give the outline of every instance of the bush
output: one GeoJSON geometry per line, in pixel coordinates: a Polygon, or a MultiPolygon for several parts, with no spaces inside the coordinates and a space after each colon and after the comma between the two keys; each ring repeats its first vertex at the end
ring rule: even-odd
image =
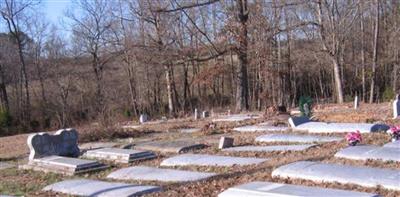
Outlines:
{"type": "Polygon", "coordinates": [[[301,116],[304,116],[311,117],[312,101],[311,97],[307,96],[301,96],[299,100],[299,109],[301,113],[301,116]],[[304,105],[307,104],[309,109],[309,111],[305,110],[304,105]]]}
{"type": "Polygon", "coordinates": [[[0,108],[0,127],[3,128],[11,126],[11,122],[12,120],[11,116],[8,111],[0,108]]]}
{"type": "Polygon", "coordinates": [[[386,87],[385,91],[383,93],[383,100],[384,102],[391,101],[393,98],[394,100],[395,94],[391,87],[386,87]]]}

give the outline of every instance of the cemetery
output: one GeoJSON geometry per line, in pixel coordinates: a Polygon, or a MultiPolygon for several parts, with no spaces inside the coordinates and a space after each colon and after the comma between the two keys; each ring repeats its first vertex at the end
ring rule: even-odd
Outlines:
{"type": "MultiPolygon", "coordinates": [[[[147,116],[145,122],[141,119],[130,125],[141,124],[145,128],[159,131],[131,138],[120,138],[80,143],[79,129],[62,129],[55,132],[33,133],[25,137],[26,152],[21,155],[15,155],[17,159],[0,160],[0,166],[1,188],[11,186],[3,180],[12,179],[22,184],[21,176],[27,177],[31,182],[40,181],[37,187],[28,192],[30,195],[105,196],[163,196],[167,195],[180,196],[211,196],[228,197],[251,196],[353,196],[369,197],[400,195],[400,142],[396,137],[397,127],[389,127],[398,119],[388,118],[389,125],[381,122],[378,130],[370,131],[371,123],[344,122],[330,123],[326,121],[318,121],[318,114],[330,114],[329,109],[322,112],[315,112],[316,116],[312,120],[304,116],[291,116],[284,125],[273,124],[270,117],[257,116],[245,114],[217,115],[220,119],[216,122],[215,113],[209,117],[195,117],[177,120],[158,121],[147,116]],[[354,144],[349,141],[349,136],[363,137],[354,144]],[[204,128],[214,123],[217,127],[204,128]]],[[[24,194],[24,190],[8,190],[1,195],[19,196],[24,194]]],[[[128,132],[140,132],[137,127],[128,132]]],[[[358,114],[362,107],[356,108],[358,114]]],[[[120,128],[126,132],[127,128],[120,128]]]]}

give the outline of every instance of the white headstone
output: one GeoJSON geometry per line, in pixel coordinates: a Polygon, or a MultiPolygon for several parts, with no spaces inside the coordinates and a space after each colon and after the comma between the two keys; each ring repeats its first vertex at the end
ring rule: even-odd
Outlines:
{"type": "Polygon", "coordinates": [[[354,103],[354,109],[358,109],[359,103],[359,101],[358,96],[355,96],[354,103]]]}
{"type": "Polygon", "coordinates": [[[400,102],[398,96],[396,96],[396,100],[393,101],[393,114],[394,118],[393,116],[394,119],[399,117],[400,113],[399,115],[400,111],[400,102]]]}
{"type": "Polygon", "coordinates": [[[197,120],[199,119],[199,115],[198,110],[199,109],[195,108],[194,115],[194,119],[197,120]]]}
{"type": "Polygon", "coordinates": [[[232,147],[233,147],[234,138],[226,137],[221,137],[220,140],[218,148],[221,149],[232,147]]]}
{"type": "Polygon", "coordinates": [[[304,115],[308,117],[310,117],[310,111],[311,113],[310,107],[306,102],[303,106],[304,111],[304,115]]]}
{"type": "Polygon", "coordinates": [[[148,117],[147,114],[141,114],[139,120],[141,124],[144,123],[148,121],[148,117]]]}
{"type": "Polygon", "coordinates": [[[78,140],[78,132],[74,129],[65,129],[59,130],[53,135],[46,133],[40,133],[32,134],[28,137],[27,142],[28,146],[30,149],[29,161],[38,158],[49,156],[59,156],[78,157],[80,153],[77,142],[78,140]]]}

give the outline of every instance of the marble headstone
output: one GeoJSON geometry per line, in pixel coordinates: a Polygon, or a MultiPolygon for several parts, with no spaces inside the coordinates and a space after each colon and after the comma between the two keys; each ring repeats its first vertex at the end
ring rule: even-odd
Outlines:
{"type": "Polygon", "coordinates": [[[359,105],[359,101],[358,96],[355,96],[354,103],[354,109],[358,109],[359,105]]]}
{"type": "Polygon", "coordinates": [[[71,128],[67,129],[58,130],[53,136],[47,133],[40,133],[32,134],[28,137],[27,142],[28,146],[30,150],[29,160],[32,160],[38,158],[55,155],[60,156],[74,157],[78,157],[80,153],[77,142],[78,140],[78,134],[76,130],[71,128]]]}
{"type": "Polygon", "coordinates": [[[233,146],[234,138],[226,137],[221,137],[220,139],[218,148],[221,149],[228,148],[233,146]]]}
{"type": "Polygon", "coordinates": [[[141,114],[139,120],[139,121],[141,124],[147,122],[148,120],[148,115],[146,114],[141,114]]]}
{"type": "Polygon", "coordinates": [[[199,119],[199,115],[198,110],[199,109],[195,108],[194,113],[194,119],[197,120],[199,119]]]}
{"type": "Polygon", "coordinates": [[[400,114],[400,101],[398,95],[396,95],[396,98],[393,102],[393,115],[394,117],[392,118],[398,118],[400,114]]]}

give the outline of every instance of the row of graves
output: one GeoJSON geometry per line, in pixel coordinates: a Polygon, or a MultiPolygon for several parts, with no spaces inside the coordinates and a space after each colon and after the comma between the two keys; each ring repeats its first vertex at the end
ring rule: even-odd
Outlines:
{"type": "MultiPolygon", "coordinates": [[[[232,130],[241,135],[257,134],[252,143],[240,146],[234,146],[234,139],[230,133],[221,137],[219,141],[217,154],[201,153],[194,151],[204,149],[207,145],[187,140],[153,141],[142,143],[124,148],[106,147],[98,147],[83,151],[78,148],[78,132],[74,129],[67,129],[59,130],[55,134],[39,133],[30,135],[26,142],[30,148],[29,163],[19,166],[20,169],[57,173],[65,175],[64,180],[46,186],[43,191],[81,196],[139,196],[163,191],[162,183],[170,183],[183,184],[200,181],[209,181],[215,177],[223,176],[223,173],[176,169],[181,167],[190,166],[231,168],[241,166],[258,165],[269,162],[271,158],[259,157],[228,156],[220,153],[261,152],[270,152],[303,151],[319,147],[325,143],[338,143],[343,140],[343,134],[348,132],[346,136],[349,142],[349,146],[335,153],[333,157],[349,160],[375,160],[385,162],[400,162],[400,141],[397,141],[400,128],[391,128],[387,125],[381,124],[353,123],[330,123],[313,121],[306,117],[290,117],[285,125],[278,125],[265,122],[237,127],[232,130]],[[391,131],[393,135],[393,141],[381,146],[361,144],[360,133],[391,131]],[[114,170],[107,175],[105,179],[99,180],[82,178],[76,179],[68,179],[70,175],[93,173],[107,169],[109,163],[122,163],[128,166],[114,170]],[[174,153],[161,161],[158,166],[148,166],[140,164],[145,161],[154,159],[164,153],[174,153]],[[153,184],[131,184],[130,181],[147,181],[153,184]],[[348,131],[359,131],[354,133],[348,131]]],[[[315,182],[317,186],[306,186],[302,185],[260,180],[232,186],[219,193],[218,197],[237,197],[248,196],[252,197],[271,196],[297,197],[302,196],[344,196],[365,197],[380,196],[380,194],[322,187],[318,187],[318,183],[331,183],[350,184],[364,187],[383,188],[387,190],[400,191],[400,169],[392,169],[321,162],[317,160],[304,160],[281,165],[272,170],[271,175],[274,179],[287,180],[296,179],[315,182]]],[[[256,115],[237,114],[213,118],[213,122],[254,120],[260,117],[256,115]]],[[[181,132],[197,133],[199,129],[192,128],[181,132]]],[[[204,118],[208,117],[207,113],[203,112],[204,118]]]]}

